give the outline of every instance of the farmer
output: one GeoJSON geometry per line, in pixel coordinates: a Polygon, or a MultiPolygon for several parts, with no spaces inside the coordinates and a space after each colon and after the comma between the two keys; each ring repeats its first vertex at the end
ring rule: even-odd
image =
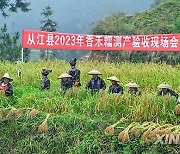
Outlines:
{"type": "Polygon", "coordinates": [[[72,88],[73,87],[73,83],[71,79],[72,76],[66,73],[61,74],[58,78],[59,79],[61,79],[60,85],[59,89],[62,90],[66,91],[67,90],[72,88]]]}
{"type": "Polygon", "coordinates": [[[13,88],[11,84],[9,83],[14,80],[9,76],[8,72],[7,74],[6,72],[2,78],[1,77],[0,88],[0,95],[5,94],[7,96],[12,96],[13,94],[13,88]]]}
{"type": "Polygon", "coordinates": [[[160,90],[157,95],[159,96],[163,96],[168,95],[173,96],[178,100],[179,95],[173,90],[171,89],[172,87],[168,84],[165,82],[163,82],[163,83],[158,86],[157,86],[160,90]]]}
{"type": "Polygon", "coordinates": [[[41,86],[41,90],[46,90],[50,89],[50,81],[47,76],[50,75],[48,74],[52,72],[52,70],[42,69],[41,74],[42,72],[41,86]]]}
{"type": "Polygon", "coordinates": [[[109,91],[107,92],[112,93],[118,93],[123,94],[123,87],[122,86],[118,84],[119,80],[117,77],[113,76],[106,79],[109,80],[110,80],[112,84],[109,88],[109,91]]]}
{"type": "Polygon", "coordinates": [[[141,94],[141,92],[139,90],[139,85],[132,81],[133,82],[130,82],[124,86],[129,87],[129,89],[128,93],[132,94],[133,95],[140,96],[141,94]]]}
{"type": "Polygon", "coordinates": [[[103,75],[97,70],[93,70],[87,73],[90,75],[92,75],[92,79],[88,82],[86,86],[86,90],[89,90],[90,89],[92,94],[95,92],[97,92],[101,90],[105,90],[106,89],[106,85],[103,79],[100,78],[99,75],[103,75]]]}
{"type": "Polygon", "coordinates": [[[76,58],[74,59],[69,62],[71,66],[71,68],[68,72],[68,74],[72,76],[72,79],[74,87],[78,87],[81,86],[80,79],[80,70],[76,68],[76,63],[77,59],[76,58]]]}

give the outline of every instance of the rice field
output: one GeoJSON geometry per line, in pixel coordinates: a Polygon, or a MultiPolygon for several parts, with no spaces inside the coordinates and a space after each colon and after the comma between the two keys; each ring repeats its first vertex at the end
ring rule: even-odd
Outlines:
{"type": "MultiPolygon", "coordinates": [[[[14,94],[13,98],[0,97],[0,108],[3,109],[12,107],[17,109],[22,108],[24,113],[16,120],[12,117],[0,121],[0,144],[0,151],[3,153],[129,153],[133,152],[140,153],[148,153],[153,152],[160,153],[163,151],[170,153],[171,152],[180,150],[179,146],[147,145],[140,139],[132,139],[130,143],[118,141],[118,133],[122,130],[126,129],[131,123],[136,122],[142,124],[147,121],[161,125],[170,124],[177,126],[180,124],[180,117],[173,112],[176,106],[175,98],[169,97],[156,97],[158,91],[157,86],[164,81],[171,85],[176,92],[180,94],[180,65],[172,66],[166,64],[142,63],[130,63],[126,62],[122,63],[88,62],[79,62],[77,66],[81,71],[81,81],[82,87],[68,91],[64,94],[58,91],[60,81],[57,78],[61,73],[66,72],[70,69],[68,62],[56,60],[54,61],[43,61],[14,64],[7,62],[0,62],[0,77],[7,71],[14,80],[12,84],[14,88],[14,94]],[[106,81],[107,88],[105,92],[92,96],[89,91],[85,91],[85,86],[91,77],[86,73],[93,69],[98,69],[102,74],[102,78],[106,81]],[[114,75],[120,79],[120,83],[124,88],[124,95],[115,95],[106,93],[111,82],[105,79],[114,75]],[[41,71],[43,68],[52,69],[52,73],[48,76],[51,81],[51,89],[47,91],[41,91],[40,87],[41,71]],[[143,96],[132,96],[127,93],[128,89],[124,85],[131,81],[135,81],[139,86],[143,96]],[[123,118],[126,118],[125,122],[119,123],[114,134],[116,134],[111,136],[104,133],[104,129],[123,118]],[[38,134],[38,128],[46,118],[47,113],[52,113],[46,122],[48,126],[48,132],[44,134],[38,134]],[[39,110],[38,115],[30,119],[27,115],[31,111],[27,108],[39,110]],[[17,69],[22,69],[22,80],[17,77],[17,69]]],[[[3,117],[6,117],[8,113],[4,113],[3,117]]],[[[12,111],[9,108],[8,112],[12,111]]]]}

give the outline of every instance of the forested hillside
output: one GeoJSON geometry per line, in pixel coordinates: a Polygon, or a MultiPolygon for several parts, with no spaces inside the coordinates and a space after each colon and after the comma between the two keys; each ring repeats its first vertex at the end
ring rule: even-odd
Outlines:
{"type": "MultiPolygon", "coordinates": [[[[141,34],[161,34],[176,33],[180,32],[180,1],[178,0],[163,0],[162,2],[150,9],[144,12],[135,14],[132,16],[128,16],[123,13],[115,14],[117,15],[112,15],[107,18],[103,20],[101,20],[96,24],[92,30],[93,34],[105,34],[121,35],[125,35],[130,34],[128,35],[141,34]]],[[[110,55],[110,62],[113,58],[113,61],[120,61],[129,60],[135,62],[141,61],[142,62],[148,61],[148,62],[152,61],[157,62],[165,61],[172,64],[179,63],[180,61],[180,54],[178,53],[158,53],[150,52],[152,53],[132,52],[110,52],[109,57],[110,55]]],[[[102,51],[102,52],[97,51],[99,52],[92,52],[91,55],[94,59],[96,59],[98,54],[98,60],[104,59],[107,52],[102,51]]]]}

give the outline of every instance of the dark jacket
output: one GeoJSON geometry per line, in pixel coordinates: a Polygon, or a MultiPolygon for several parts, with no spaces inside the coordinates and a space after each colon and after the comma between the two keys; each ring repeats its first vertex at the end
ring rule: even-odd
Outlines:
{"type": "Polygon", "coordinates": [[[74,66],[72,66],[72,67],[68,72],[68,74],[72,76],[72,81],[75,86],[75,82],[79,82],[78,83],[77,87],[81,86],[80,79],[80,70],[78,69],[74,66]]]}
{"type": "Polygon", "coordinates": [[[167,91],[160,90],[157,95],[160,96],[170,95],[176,97],[174,98],[178,99],[179,95],[174,91],[170,89],[165,90],[167,91]]]}
{"type": "Polygon", "coordinates": [[[44,76],[41,80],[41,90],[45,90],[50,89],[50,80],[46,77],[48,76],[44,76]]]}
{"type": "Polygon", "coordinates": [[[71,79],[68,79],[68,80],[64,82],[65,81],[61,80],[60,87],[61,90],[67,90],[73,87],[73,83],[71,79]]]}
{"type": "Polygon", "coordinates": [[[112,93],[118,93],[123,94],[123,87],[121,86],[117,83],[115,84],[114,84],[109,87],[109,91],[107,92],[112,93]]]}
{"type": "Polygon", "coordinates": [[[135,90],[130,90],[127,92],[133,95],[140,96],[141,94],[141,92],[137,89],[133,89],[135,90]]]}
{"type": "Polygon", "coordinates": [[[106,85],[104,81],[105,80],[103,80],[99,77],[97,77],[97,79],[92,78],[87,84],[86,87],[87,90],[90,89],[93,91],[105,90],[106,89],[106,85]]]}
{"type": "MultiPolygon", "coordinates": [[[[13,94],[13,88],[11,84],[9,83],[8,82],[7,87],[5,91],[5,95],[8,96],[12,96],[13,94]]],[[[2,83],[4,82],[0,82],[0,86],[2,83]]]]}

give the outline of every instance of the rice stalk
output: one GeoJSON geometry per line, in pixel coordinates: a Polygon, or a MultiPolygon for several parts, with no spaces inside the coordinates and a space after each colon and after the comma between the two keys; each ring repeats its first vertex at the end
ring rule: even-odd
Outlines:
{"type": "Polygon", "coordinates": [[[176,105],[175,109],[175,113],[176,115],[180,115],[180,104],[179,104],[177,105],[176,105]]]}
{"type": "Polygon", "coordinates": [[[32,110],[28,115],[29,118],[33,118],[33,117],[37,116],[37,115],[39,111],[35,109],[32,109],[32,110]]]}
{"type": "Polygon", "coordinates": [[[47,133],[48,131],[48,126],[47,121],[50,116],[50,114],[48,113],[45,120],[43,121],[41,125],[38,126],[38,133],[42,134],[43,133],[47,133]]]}

